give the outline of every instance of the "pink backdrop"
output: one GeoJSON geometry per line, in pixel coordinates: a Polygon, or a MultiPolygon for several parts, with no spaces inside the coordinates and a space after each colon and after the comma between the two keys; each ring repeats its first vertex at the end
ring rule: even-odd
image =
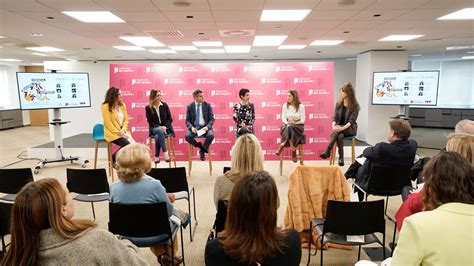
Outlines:
{"type": "MultiPolygon", "coordinates": [[[[123,100],[126,104],[130,121],[129,126],[135,141],[145,143],[149,132],[144,108],[148,103],[148,97],[150,89],[161,89],[163,96],[163,101],[168,103],[174,120],[173,125],[176,135],[175,144],[177,160],[187,160],[187,143],[184,139],[186,128],[185,124],[186,106],[193,101],[192,95],[193,89],[200,88],[204,91],[204,100],[212,104],[216,120],[214,125],[215,139],[212,145],[213,160],[230,160],[230,150],[235,140],[235,130],[232,118],[233,105],[239,101],[238,93],[241,88],[248,88],[251,94],[250,101],[255,104],[256,113],[255,130],[264,151],[266,160],[277,160],[275,153],[280,142],[281,108],[286,99],[286,92],[291,89],[297,89],[306,111],[305,133],[307,138],[304,147],[305,160],[319,160],[319,153],[324,150],[329,140],[331,120],[334,106],[333,93],[333,62],[280,62],[276,63],[172,63],[150,64],[110,64],[110,86],[120,87],[123,100]]],[[[196,156],[199,149],[194,149],[196,156]]]]}

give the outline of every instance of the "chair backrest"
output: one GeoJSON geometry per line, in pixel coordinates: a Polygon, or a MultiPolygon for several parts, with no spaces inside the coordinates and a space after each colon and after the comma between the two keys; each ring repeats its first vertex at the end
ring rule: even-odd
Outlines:
{"type": "Polygon", "coordinates": [[[175,168],[153,168],[146,174],[160,181],[163,186],[166,190],[166,192],[171,193],[183,191],[189,191],[189,188],[186,175],[186,171],[185,167],[179,167],[175,168]]]}
{"type": "Polygon", "coordinates": [[[159,202],[161,203],[145,204],[125,204],[109,203],[109,221],[108,226],[110,232],[121,235],[125,237],[149,237],[161,235],[166,235],[171,236],[171,230],[167,210],[166,202],[159,202]]]}
{"type": "Polygon", "coordinates": [[[344,235],[363,235],[376,232],[385,233],[384,204],[384,200],[356,202],[348,202],[329,200],[327,205],[326,216],[323,229],[323,233],[332,233],[344,235]]]}
{"type": "Polygon", "coordinates": [[[93,133],[92,135],[94,140],[98,141],[103,140],[104,140],[104,129],[103,124],[96,124],[93,128],[93,133]]]}
{"type": "Polygon", "coordinates": [[[0,236],[4,236],[10,234],[10,228],[11,212],[13,204],[6,203],[4,202],[0,202],[0,236]]]}
{"type": "Polygon", "coordinates": [[[30,168],[18,168],[16,169],[0,169],[0,193],[12,194],[16,194],[28,183],[33,181],[33,174],[30,168]]]}
{"type": "Polygon", "coordinates": [[[218,233],[224,230],[225,223],[227,214],[228,205],[228,201],[226,200],[219,200],[218,202],[218,206],[215,220],[214,225],[215,232],[218,233]]]}
{"type": "Polygon", "coordinates": [[[93,194],[108,193],[110,192],[108,183],[107,178],[106,169],[71,169],[66,169],[67,173],[67,181],[66,185],[69,191],[80,194],[93,194]]]}
{"type": "Polygon", "coordinates": [[[395,166],[373,165],[371,171],[369,179],[368,188],[367,192],[372,195],[387,196],[392,196],[401,194],[403,187],[407,186],[411,186],[410,173],[411,166],[395,166]]]}
{"type": "Polygon", "coordinates": [[[224,174],[232,169],[230,168],[232,167],[223,167],[223,174],[224,174]]]}

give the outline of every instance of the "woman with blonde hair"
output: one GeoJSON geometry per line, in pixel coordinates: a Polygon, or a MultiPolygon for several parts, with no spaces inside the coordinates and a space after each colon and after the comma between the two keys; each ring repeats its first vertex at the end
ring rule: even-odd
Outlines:
{"type": "Polygon", "coordinates": [[[320,154],[320,158],[324,159],[328,158],[335,143],[337,143],[339,157],[338,164],[340,166],[344,166],[344,148],[343,141],[344,137],[355,136],[357,133],[357,121],[356,123],[360,108],[355,96],[355,91],[352,84],[348,82],[341,87],[341,91],[340,100],[336,104],[332,124],[332,132],[330,142],[325,152],[320,154]]]}
{"type": "Polygon", "coordinates": [[[243,176],[255,171],[259,171],[263,170],[263,161],[264,159],[263,152],[257,138],[252,134],[245,134],[239,137],[238,137],[234,145],[231,150],[231,170],[221,176],[217,177],[214,188],[214,202],[217,210],[218,202],[220,200],[228,200],[232,192],[232,189],[235,183],[243,176]]]}
{"type": "Polygon", "coordinates": [[[287,102],[283,105],[282,110],[282,126],[280,132],[282,138],[281,143],[276,153],[279,157],[285,146],[290,146],[291,150],[292,158],[293,162],[297,162],[296,152],[296,148],[298,144],[304,144],[305,140],[304,132],[305,112],[305,107],[301,102],[299,98],[298,92],[295,90],[290,90],[287,94],[287,102]]]}
{"type": "Polygon", "coordinates": [[[121,240],[111,233],[101,229],[97,229],[95,224],[91,221],[85,220],[73,220],[74,210],[74,203],[69,191],[60,184],[55,178],[47,178],[26,184],[18,194],[12,207],[11,234],[11,243],[6,255],[3,259],[2,265],[117,265],[148,265],[140,258],[138,248],[127,240],[121,240]]]}
{"type": "Polygon", "coordinates": [[[465,158],[474,166],[474,135],[472,135],[461,133],[453,133],[448,136],[448,141],[446,146],[446,150],[449,151],[454,151],[460,154],[465,158]]]}
{"type": "Polygon", "coordinates": [[[207,266],[220,265],[277,265],[294,266],[299,265],[301,258],[300,234],[293,229],[283,230],[277,227],[277,210],[279,206],[278,191],[273,177],[267,171],[257,171],[244,176],[237,181],[231,194],[224,230],[218,238],[208,242],[205,251],[205,262],[207,266]]]}
{"type": "MultiPolygon", "coordinates": [[[[160,181],[145,174],[151,170],[151,162],[149,147],[139,143],[134,143],[123,148],[117,153],[116,168],[118,177],[120,182],[115,183],[110,186],[110,200],[112,203],[127,204],[147,204],[165,202],[167,206],[168,217],[171,217],[173,210],[173,203],[175,198],[174,194],[167,193],[160,181]]],[[[174,244],[173,249],[175,253],[171,253],[171,247],[167,245],[162,245],[150,247],[151,251],[157,256],[160,264],[168,264],[174,262],[176,265],[182,263],[183,258],[175,255],[178,248],[177,241],[173,241],[174,244]]],[[[170,222],[170,226],[178,226],[174,223],[170,222]]]]}
{"type": "Polygon", "coordinates": [[[146,114],[146,118],[149,125],[149,136],[154,137],[155,141],[155,164],[160,162],[159,154],[161,149],[166,162],[170,162],[170,157],[166,146],[165,139],[165,135],[169,134],[174,136],[174,131],[172,125],[173,120],[171,114],[169,107],[166,103],[161,101],[162,97],[162,94],[160,90],[150,90],[149,103],[145,108],[146,114]]]}

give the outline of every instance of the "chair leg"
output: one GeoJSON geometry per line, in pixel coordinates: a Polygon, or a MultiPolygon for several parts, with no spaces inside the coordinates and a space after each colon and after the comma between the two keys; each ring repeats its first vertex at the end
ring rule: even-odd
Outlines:
{"type": "Polygon", "coordinates": [[[6,253],[6,247],[4,237],[2,234],[2,255],[4,256],[6,253]]]}
{"type": "Polygon", "coordinates": [[[95,214],[95,211],[93,202],[91,202],[91,203],[93,214],[94,222],[96,218],[95,214]]]}
{"type": "Polygon", "coordinates": [[[356,162],[355,161],[355,138],[352,138],[352,163],[356,162]]]}
{"type": "Polygon", "coordinates": [[[280,170],[280,176],[282,176],[283,168],[283,159],[285,150],[284,147],[280,154],[280,168],[279,166],[280,170]]]}
{"type": "Polygon", "coordinates": [[[172,166],[172,162],[171,157],[172,156],[171,151],[171,138],[167,138],[166,145],[167,145],[167,149],[169,156],[170,160],[169,161],[169,168],[173,167],[172,166]]]}
{"type": "Polygon", "coordinates": [[[112,144],[109,142],[107,142],[108,157],[109,173],[109,174],[112,178],[112,182],[114,182],[113,164],[112,155],[112,144]]]}
{"type": "Polygon", "coordinates": [[[324,247],[323,249],[324,233],[321,238],[321,245],[320,260],[320,265],[323,265],[323,253],[324,247]]]}
{"type": "Polygon", "coordinates": [[[336,145],[333,145],[333,146],[330,153],[330,158],[329,163],[330,165],[334,165],[335,163],[335,157],[336,149],[336,145]]]}
{"type": "Polygon", "coordinates": [[[361,245],[359,245],[358,254],[358,262],[360,259],[361,249],[361,245]]]}
{"type": "Polygon", "coordinates": [[[211,146],[209,146],[208,149],[208,156],[209,166],[210,176],[212,176],[212,153],[211,146]]]}
{"type": "MultiPolygon", "coordinates": [[[[195,225],[197,225],[198,224],[196,210],[195,194],[195,192],[194,187],[192,192],[193,196],[193,205],[194,213],[195,225]]],[[[191,217],[190,218],[191,220],[191,217]]]]}
{"type": "Polygon", "coordinates": [[[170,151],[173,157],[174,166],[175,168],[177,167],[176,160],[175,152],[174,141],[174,137],[170,137],[170,147],[171,145],[170,151]]]}
{"type": "MultiPolygon", "coordinates": [[[[395,220],[394,227],[392,242],[392,246],[393,245],[391,250],[391,254],[393,257],[393,254],[395,247],[396,231],[397,227],[397,223],[395,220]]],[[[385,237],[384,240],[385,242],[385,237]]],[[[385,257],[385,252],[384,255],[385,257]]]]}
{"type": "Polygon", "coordinates": [[[189,224],[190,238],[190,242],[194,241],[193,240],[192,229],[192,223],[191,212],[191,208],[189,194],[188,195],[188,212],[190,216],[189,224]]]}
{"type": "Polygon", "coordinates": [[[188,165],[189,177],[191,176],[192,164],[192,158],[193,148],[191,144],[189,144],[188,151],[188,165]]]}
{"type": "Polygon", "coordinates": [[[184,249],[184,245],[182,225],[180,228],[181,247],[182,251],[180,252],[182,253],[183,265],[185,265],[185,260],[184,249]]]}
{"type": "MultiPolygon", "coordinates": [[[[309,238],[308,243],[308,259],[307,264],[308,266],[310,262],[311,252],[312,236],[312,221],[310,221],[309,235],[308,240],[309,238]]],[[[317,249],[317,246],[316,247],[317,249]]]]}
{"type": "MultiPolygon", "coordinates": [[[[383,248],[383,257],[384,261],[386,259],[385,244],[385,232],[381,235],[383,235],[383,240],[382,244],[383,248]]],[[[392,253],[391,253],[393,257],[393,250],[392,248],[392,253]]],[[[395,227],[396,229],[396,226],[395,227]]]]}
{"type": "Polygon", "coordinates": [[[299,144],[298,147],[300,158],[300,165],[304,165],[304,158],[303,160],[304,156],[303,145],[301,144],[299,144]]]}
{"type": "Polygon", "coordinates": [[[174,246],[173,233],[171,233],[171,251],[172,251],[170,255],[171,259],[171,264],[172,266],[176,265],[174,263],[174,246]]]}
{"type": "Polygon", "coordinates": [[[389,196],[387,196],[386,199],[385,205],[385,209],[384,214],[387,215],[387,211],[388,207],[389,196]]]}
{"type": "Polygon", "coordinates": [[[95,150],[94,165],[94,169],[96,169],[97,163],[98,147],[99,143],[100,142],[96,141],[95,146],[95,150]]]}

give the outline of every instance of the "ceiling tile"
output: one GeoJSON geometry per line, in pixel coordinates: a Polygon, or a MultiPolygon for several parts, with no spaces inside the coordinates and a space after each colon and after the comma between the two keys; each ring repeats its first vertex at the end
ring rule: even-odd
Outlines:
{"type": "Polygon", "coordinates": [[[182,7],[173,5],[174,2],[177,2],[174,0],[151,0],[154,6],[155,6],[161,11],[197,11],[201,10],[203,11],[210,10],[210,8],[207,0],[190,0],[184,1],[190,3],[191,5],[187,7],[182,7]]]}
{"type": "Polygon", "coordinates": [[[159,11],[143,12],[134,11],[132,12],[127,12],[118,11],[113,13],[118,16],[124,20],[128,23],[139,22],[168,22],[167,18],[160,12],[159,11]]]}
{"type": "Polygon", "coordinates": [[[166,11],[165,16],[172,22],[191,22],[214,21],[211,11],[166,11]],[[193,18],[187,18],[187,16],[193,16],[193,18]]]}
{"type": "Polygon", "coordinates": [[[351,21],[379,21],[390,20],[398,17],[410,11],[408,10],[397,9],[395,10],[384,10],[370,9],[366,9],[357,14],[349,19],[351,21]],[[377,17],[373,16],[376,15],[381,15],[377,17]]]}
{"type": "Polygon", "coordinates": [[[21,1],[17,0],[1,0],[0,3],[0,9],[7,11],[56,11],[53,9],[38,3],[37,1],[33,0],[25,0],[21,1]]]}
{"type": "Polygon", "coordinates": [[[315,7],[318,9],[349,9],[362,10],[377,2],[377,0],[356,0],[354,5],[344,6],[338,5],[338,0],[321,0],[321,2],[315,7]]]}
{"type": "Polygon", "coordinates": [[[109,11],[131,12],[136,11],[141,11],[145,12],[158,11],[158,8],[152,4],[153,3],[149,0],[132,0],[134,1],[126,0],[94,0],[97,4],[101,6],[105,9],[109,11]]]}
{"type": "Polygon", "coordinates": [[[250,21],[260,21],[261,11],[214,11],[213,9],[212,13],[214,18],[216,22],[235,21],[239,21],[243,22],[250,21]]]}
{"type": "Polygon", "coordinates": [[[51,8],[52,9],[60,11],[105,11],[106,9],[92,1],[93,0],[79,0],[81,1],[73,0],[37,0],[38,3],[42,4],[51,8]]]}
{"type": "Polygon", "coordinates": [[[189,30],[217,30],[217,28],[214,22],[175,22],[174,24],[178,29],[182,31],[189,30]]]}
{"type": "Polygon", "coordinates": [[[223,11],[230,10],[234,11],[251,10],[256,10],[260,11],[260,14],[263,7],[264,0],[237,0],[239,1],[233,0],[210,0],[208,1],[213,11],[223,11]]]}
{"type": "Polygon", "coordinates": [[[330,20],[346,20],[352,17],[361,11],[359,10],[347,9],[343,10],[335,9],[334,10],[330,9],[314,9],[305,19],[305,21],[309,21],[330,20]]]}

